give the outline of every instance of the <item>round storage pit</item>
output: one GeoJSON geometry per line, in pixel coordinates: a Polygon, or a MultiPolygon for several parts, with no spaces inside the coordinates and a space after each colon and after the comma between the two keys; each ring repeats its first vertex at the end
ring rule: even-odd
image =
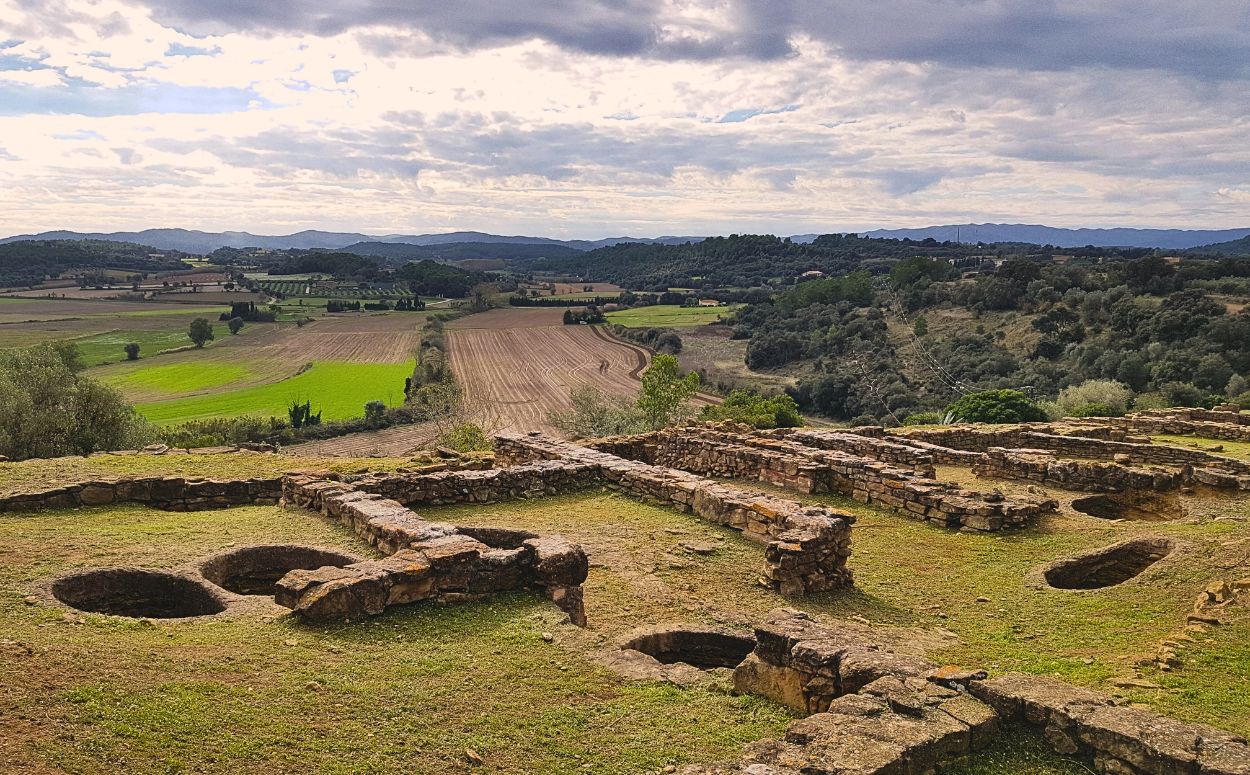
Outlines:
{"type": "Polygon", "coordinates": [[[334,550],[298,545],[257,545],[238,549],[213,556],[201,565],[201,574],[211,582],[231,592],[242,595],[274,596],[277,581],[293,570],[310,570],[328,566],[341,567],[361,561],[361,558],[334,550]]]}
{"type": "Polygon", "coordinates": [[[675,628],[642,634],[624,643],[622,648],[641,652],[664,664],[684,663],[705,670],[736,667],[752,652],[756,644],[754,637],[735,634],[715,629],[687,628],[675,628]]]}
{"type": "Polygon", "coordinates": [[[133,568],[109,568],[81,572],[61,577],[52,584],[51,593],[62,603],[83,611],[131,617],[160,618],[177,618],[207,616],[223,612],[227,607],[208,586],[191,578],[163,571],[133,568]]]}

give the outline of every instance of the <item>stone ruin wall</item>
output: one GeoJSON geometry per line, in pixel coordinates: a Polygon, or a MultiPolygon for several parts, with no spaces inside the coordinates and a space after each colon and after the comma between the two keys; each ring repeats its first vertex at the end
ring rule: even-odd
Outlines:
{"type": "Polygon", "coordinates": [[[281,477],[226,480],[151,476],[127,478],[105,478],[74,483],[41,491],[0,497],[0,512],[73,508],[125,503],[141,504],[168,511],[193,511],[251,505],[277,505],[281,496],[281,477]]]}
{"type": "MultiPolygon", "coordinates": [[[[357,536],[390,557],[337,567],[293,571],[280,580],[277,601],[313,621],[378,614],[386,607],[425,599],[450,600],[521,588],[543,589],[576,623],[585,625],[581,586],[588,571],[583,550],[558,536],[540,536],[522,531],[494,531],[427,522],[397,502],[318,475],[290,474],[283,477],[229,480],[170,477],[144,477],[101,479],[0,498],[0,513],[132,503],[170,511],[195,511],[255,505],[265,506],[284,505],[312,509],[346,524],[357,536]]],[[[449,502],[481,502],[477,479],[492,471],[446,471],[433,477],[449,502]]],[[[551,487],[551,476],[528,477],[529,493],[551,487]]],[[[568,488],[585,473],[574,470],[555,480],[568,488]]],[[[386,489],[388,475],[375,475],[367,480],[377,488],[386,489]]],[[[395,490],[421,476],[396,474],[395,490]]],[[[516,487],[516,477],[503,476],[510,484],[516,487]]]]}
{"type": "Polygon", "coordinates": [[[608,489],[654,504],[666,506],[736,530],[749,539],[766,544],[763,580],[783,594],[804,594],[851,586],[853,576],[845,564],[851,552],[851,529],[855,516],[824,507],[804,506],[796,502],[729,487],[688,472],[629,459],[599,450],[535,435],[502,435],[495,439],[497,462],[505,466],[528,466],[536,462],[557,461],[591,467],[595,481],[608,489]]]}
{"type": "Polygon", "coordinates": [[[1166,444],[1152,444],[1125,436],[1115,439],[1097,437],[1114,435],[1114,430],[1103,426],[1058,427],[1050,425],[1025,424],[1012,426],[961,426],[949,428],[916,428],[889,434],[884,437],[925,445],[946,445],[972,457],[972,469],[978,476],[1025,480],[1065,489],[1105,492],[1139,489],[1166,491],[1198,483],[1216,488],[1250,490],[1250,463],[1234,458],[1166,444]]]}
{"type": "Polygon", "coordinates": [[[887,507],[912,518],[930,520],[943,526],[988,531],[1026,524],[1038,515],[1058,508],[1054,501],[1009,501],[1000,494],[975,492],[932,479],[932,456],[920,450],[908,451],[904,445],[858,437],[849,445],[844,439],[851,434],[821,431],[754,433],[738,433],[721,424],[713,426],[691,426],[626,437],[616,437],[590,442],[589,447],[618,456],[712,476],[754,480],[805,493],[840,493],[862,502],[887,507]],[[873,446],[890,461],[906,460],[907,468],[841,451],[836,447],[863,448],[873,446]],[[927,476],[914,472],[919,467],[927,476]]]}
{"type": "Polygon", "coordinates": [[[734,682],[738,691],[766,696],[807,715],[789,725],[782,739],[753,742],[737,762],[686,767],[682,775],[798,775],[802,773],[894,773],[920,775],[983,749],[1005,731],[1020,724],[1039,728],[1053,750],[1092,763],[1095,771],[1115,775],[1247,775],[1250,771],[1250,746],[1244,738],[1209,726],[1182,722],[1049,677],[1010,674],[990,679],[985,672],[938,666],[919,657],[895,653],[874,640],[870,629],[846,623],[822,626],[798,611],[780,610],[755,629],[756,648],[735,671],[734,682]]]}
{"type": "Polygon", "coordinates": [[[522,588],[537,588],[546,592],[580,627],[586,624],[581,586],[588,574],[588,562],[584,550],[558,536],[541,536],[523,531],[461,529],[450,524],[426,521],[396,501],[356,489],[350,484],[294,474],[283,479],[283,504],[315,511],[348,527],[353,533],[389,557],[348,565],[290,572],[278,582],[277,602],[315,621],[380,614],[386,607],[424,600],[446,601],[477,598],[491,593],[522,588]]]}

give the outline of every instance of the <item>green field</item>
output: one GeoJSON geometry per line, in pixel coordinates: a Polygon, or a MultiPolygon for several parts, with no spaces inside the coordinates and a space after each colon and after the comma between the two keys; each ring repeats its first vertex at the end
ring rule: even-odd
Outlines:
{"type": "Polygon", "coordinates": [[[607,313],[606,317],[609,322],[631,328],[692,327],[710,324],[731,316],[734,306],[714,307],[686,307],[671,305],[656,305],[622,310],[607,313]]]}
{"type": "Polygon", "coordinates": [[[218,362],[199,363],[195,362],[182,362],[146,367],[130,372],[116,379],[110,379],[110,383],[121,389],[132,389],[153,390],[173,395],[222,386],[244,379],[252,372],[244,365],[218,362]]]}
{"type": "MultiPolygon", "coordinates": [[[[152,422],[162,425],[176,424],[187,421],[252,414],[256,415],[286,417],[288,405],[293,401],[311,401],[314,412],[321,409],[323,421],[363,416],[363,405],[370,400],[383,400],[389,407],[402,403],[404,381],[413,371],[415,361],[397,364],[365,364],[329,361],[315,361],[310,369],[282,381],[223,392],[138,404],[137,409],[152,422]]],[[[211,379],[222,367],[217,364],[184,364],[200,369],[199,375],[193,369],[162,372],[156,379],[170,385],[181,379],[186,383],[211,379]]],[[[163,366],[144,371],[160,371],[163,366]]]]}

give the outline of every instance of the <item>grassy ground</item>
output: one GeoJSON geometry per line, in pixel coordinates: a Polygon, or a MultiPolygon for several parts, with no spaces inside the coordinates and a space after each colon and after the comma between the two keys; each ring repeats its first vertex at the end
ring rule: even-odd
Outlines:
{"type": "MultiPolygon", "coordinates": [[[[1183,667],[1169,673],[1137,670],[1134,664],[1181,631],[1191,603],[1210,579],[1249,575],[1250,528],[1243,522],[1250,496],[1192,498],[1187,522],[1114,523],[1074,514],[1068,507],[1031,529],[998,536],[946,531],[839,498],[813,498],[856,513],[853,591],[793,600],[757,585],[763,549],[727,529],[607,493],[588,494],[476,507],[430,508],[422,515],[456,524],[514,526],[561,533],[585,546],[593,562],[585,593],[590,628],[559,625],[556,609],[535,595],[520,594],[454,607],[411,606],[359,624],[308,627],[272,609],[205,620],[143,624],[22,602],[48,578],[73,567],[100,565],[179,566],[234,544],[294,541],[366,551],[352,536],[312,515],[262,507],[180,515],[128,507],[0,516],[0,619],[6,622],[0,671],[0,713],[13,721],[0,729],[0,757],[37,771],[59,767],[70,771],[638,773],[689,762],[733,758],[744,742],[781,733],[790,715],[766,701],[726,695],[723,682],[685,689],[621,681],[599,667],[594,655],[633,627],[662,622],[710,622],[745,628],[776,606],[797,606],[819,618],[861,616],[886,629],[903,650],[924,652],[939,662],[1050,674],[1117,693],[1174,715],[1249,733],[1250,625],[1245,612],[1229,611],[1228,622],[1182,648],[1183,667]],[[1034,582],[1034,570],[1056,558],[1142,533],[1166,533],[1183,545],[1175,555],[1131,582],[1092,592],[1055,591],[1034,582]],[[1153,680],[1158,689],[1116,690],[1113,681],[1126,678],[1153,680]],[[718,546],[711,556],[691,555],[680,547],[691,540],[718,546]],[[468,764],[466,747],[485,759],[479,768],[468,764]]],[[[319,463],[260,455],[205,457],[110,456],[0,465],[0,489],[19,489],[97,473],[137,472],[180,465],[202,473],[259,472],[268,467],[310,467],[319,463]]],[[[1015,734],[955,773],[1069,775],[1087,770],[1049,753],[1035,737],[1015,734]]],[[[338,461],[338,466],[396,467],[403,460],[338,461]]],[[[943,468],[940,475],[986,488],[961,469],[943,468]]],[[[1023,487],[1001,482],[1008,494],[1023,487]]]]}
{"type": "MultiPolygon", "coordinates": [[[[285,416],[290,401],[311,401],[314,412],[321,410],[324,421],[363,416],[363,405],[370,400],[381,400],[393,407],[402,402],[404,380],[412,373],[414,362],[394,364],[367,364],[315,361],[310,369],[282,381],[230,391],[138,404],[137,410],[156,424],[173,424],[192,420],[253,414],[264,416],[285,416]]],[[[216,381],[221,367],[215,363],[181,363],[176,373],[162,372],[159,366],[135,373],[135,377],[158,370],[157,381],[168,385],[197,383],[204,387],[230,383],[216,381]]]]}
{"type": "Polygon", "coordinates": [[[627,309],[607,313],[606,317],[609,322],[632,328],[667,327],[675,328],[705,325],[727,317],[732,313],[733,306],[717,307],[686,307],[670,305],[657,305],[627,309]]]}
{"type": "Polygon", "coordinates": [[[111,382],[115,387],[138,389],[174,394],[183,393],[226,385],[246,378],[251,371],[245,364],[214,362],[203,363],[182,362],[152,366],[129,372],[111,382]]]}

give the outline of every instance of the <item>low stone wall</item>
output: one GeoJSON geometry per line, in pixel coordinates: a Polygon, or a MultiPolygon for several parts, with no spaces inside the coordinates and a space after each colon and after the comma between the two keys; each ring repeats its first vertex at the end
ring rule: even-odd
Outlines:
{"type": "Polygon", "coordinates": [[[381,613],[386,607],[424,600],[445,601],[479,597],[493,592],[530,587],[543,589],[579,626],[586,624],[581,589],[589,568],[584,551],[559,536],[537,537],[524,532],[469,530],[470,535],[449,524],[426,521],[396,501],[355,489],[351,484],[292,474],[281,481],[284,505],[314,510],[349,527],[354,533],[389,557],[343,566],[291,571],[278,582],[277,601],[312,620],[352,618],[381,613]]]}
{"type": "Polygon", "coordinates": [[[1250,772],[1250,748],[1244,738],[1209,726],[1181,722],[1142,708],[1125,706],[1100,693],[1069,685],[1054,678],[1013,674],[987,680],[972,681],[967,685],[971,694],[993,707],[1006,722],[1019,722],[1041,728],[1048,743],[1058,752],[1092,758],[1097,772],[1119,775],[1171,775],[1182,773],[1197,775],[1244,775],[1250,772]]]}
{"type": "Polygon", "coordinates": [[[406,506],[435,506],[459,504],[480,504],[563,494],[587,488],[597,481],[595,465],[549,460],[521,466],[473,471],[448,471],[429,474],[374,474],[355,479],[352,483],[355,489],[395,500],[406,506]]]}
{"type": "Polygon", "coordinates": [[[1131,433],[1153,435],[1182,435],[1233,441],[1250,441],[1250,414],[1239,412],[1181,408],[1142,411],[1118,418],[1102,418],[1092,419],[1086,422],[1109,426],[1131,433]]]}
{"type": "Polygon", "coordinates": [[[887,438],[872,438],[852,433],[818,430],[790,429],[778,429],[762,432],[762,436],[787,439],[807,447],[844,452],[855,456],[910,469],[914,474],[927,478],[934,478],[935,455],[930,451],[916,446],[899,443],[887,438]]]}
{"type": "Polygon", "coordinates": [[[1007,729],[1022,724],[1040,727],[1048,743],[1060,754],[1075,755],[1092,764],[1096,772],[1120,775],[1243,775],[1250,773],[1250,747],[1243,738],[1208,726],[1180,722],[1047,677],[1008,675],[989,680],[984,672],[937,666],[921,658],[890,652],[874,639],[871,628],[845,623],[820,625],[799,611],[777,611],[756,628],[756,650],[734,671],[737,690],[769,697],[808,715],[788,725],[783,739],[753,742],[737,762],[686,767],[683,775],[797,775],[801,773],[891,773],[923,775],[980,750],[1007,729]]]}
{"type": "Polygon", "coordinates": [[[0,512],[58,509],[126,503],[135,503],[166,510],[181,511],[204,510],[249,505],[276,505],[281,497],[281,478],[255,478],[235,480],[221,480],[175,477],[130,477],[89,480],[40,491],[0,497],[0,512]]]}
{"type": "Polygon", "coordinates": [[[495,439],[497,464],[526,466],[539,461],[561,460],[588,468],[604,487],[652,503],[671,507],[742,532],[746,537],[766,544],[764,580],[783,594],[803,594],[851,586],[853,577],[846,565],[855,516],[822,507],[805,507],[798,503],[763,494],[746,492],[676,469],[624,458],[610,453],[536,435],[501,435],[495,439]]]}
{"type": "Polygon", "coordinates": [[[979,476],[1032,481],[1041,485],[1088,492],[1115,492],[1127,490],[1171,491],[1185,485],[1191,480],[1192,471],[1185,469],[1177,471],[1155,468],[1131,466],[1113,462],[1065,460],[1058,459],[1053,452],[1042,450],[991,448],[980,462],[973,466],[973,472],[979,476]]]}
{"type": "MultiPolygon", "coordinates": [[[[734,433],[721,426],[690,426],[634,436],[609,438],[593,442],[588,446],[614,455],[706,475],[750,479],[806,493],[837,492],[862,502],[886,507],[910,517],[932,521],[943,526],[988,531],[1026,524],[1039,515],[1057,508],[1056,501],[1008,501],[999,493],[981,493],[916,474],[915,470],[833,449],[833,445],[853,447],[878,443],[870,438],[824,432],[772,433],[734,433]],[[858,439],[853,445],[840,437],[858,439]]],[[[931,456],[904,452],[904,445],[880,441],[883,455],[905,459],[932,475],[931,456]]]]}

